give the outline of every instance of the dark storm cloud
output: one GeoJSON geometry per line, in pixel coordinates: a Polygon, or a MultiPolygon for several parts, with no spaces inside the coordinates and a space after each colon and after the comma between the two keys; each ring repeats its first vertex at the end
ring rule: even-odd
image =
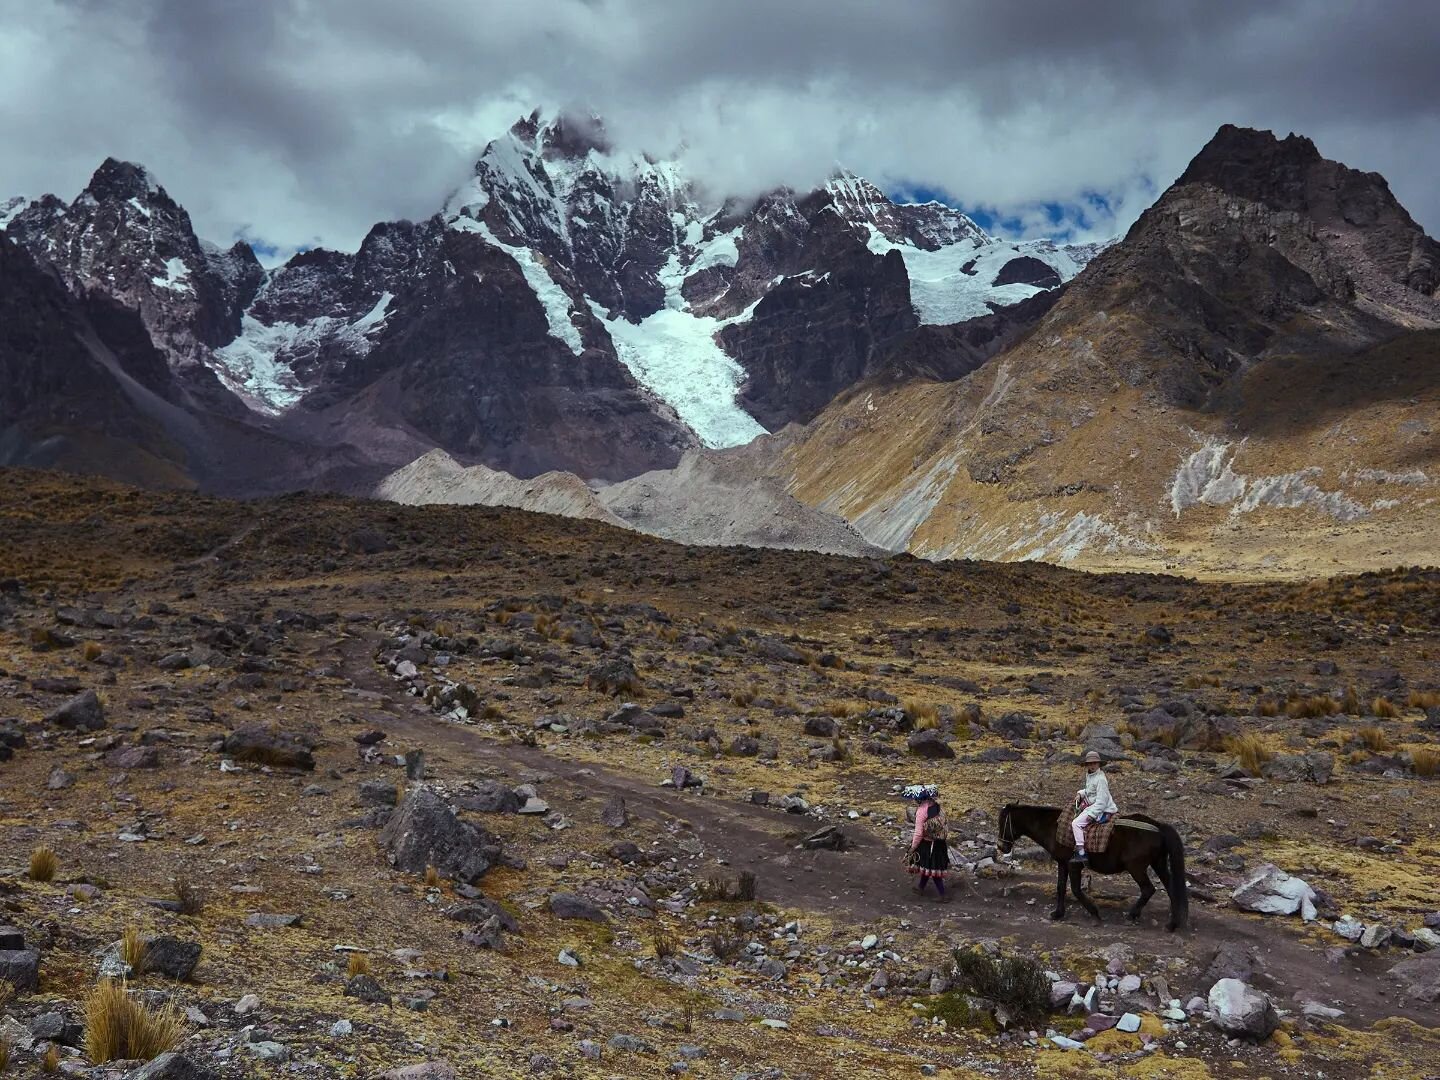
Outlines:
{"type": "Polygon", "coordinates": [[[1061,224],[1101,235],[1128,224],[1224,121],[1309,134],[1327,155],[1383,174],[1421,222],[1440,232],[1440,73],[1440,16],[1430,3],[1231,2],[966,4],[948,0],[731,0],[723,4],[669,0],[559,0],[481,4],[471,0],[0,0],[0,192],[74,194],[106,153],[144,161],[192,212],[202,233],[222,241],[242,232],[284,247],[319,242],[352,247],[373,220],[431,212],[487,139],[533,105],[601,112],[618,144],[665,154],[681,144],[692,171],[721,190],[747,194],[778,183],[811,184],[840,162],[892,188],[938,190],[1033,230],[1053,228],[1053,204],[1076,208],[1061,224]]]}

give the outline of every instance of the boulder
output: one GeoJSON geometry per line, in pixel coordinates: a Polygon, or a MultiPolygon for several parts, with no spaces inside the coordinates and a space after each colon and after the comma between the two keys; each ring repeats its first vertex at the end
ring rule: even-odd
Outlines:
{"type": "Polygon", "coordinates": [[[156,768],[161,764],[159,748],[152,746],[133,746],[115,749],[106,754],[105,763],[108,767],[121,769],[156,768]]]}
{"type": "Polygon", "coordinates": [[[1412,1002],[1429,1004],[1440,1003],[1440,951],[1429,951],[1404,960],[1390,969],[1390,975],[1400,982],[1405,997],[1412,1002]]]}
{"type": "Polygon", "coordinates": [[[344,996],[351,997],[370,1004],[391,1004],[392,997],[373,976],[366,974],[359,974],[352,977],[347,981],[344,991],[344,996]]]}
{"type": "Polygon", "coordinates": [[[313,743],[305,736],[260,724],[251,724],[235,729],[224,739],[223,752],[237,760],[275,767],[314,770],[313,743]]]}
{"type": "Polygon", "coordinates": [[[913,732],[907,739],[907,746],[911,753],[927,759],[952,759],[956,756],[954,751],[945,740],[938,730],[931,729],[913,732]]]}
{"type": "Polygon", "coordinates": [[[387,850],[392,865],[401,870],[416,874],[423,874],[429,866],[434,866],[442,876],[467,883],[476,881],[499,860],[503,842],[488,831],[468,822],[462,822],[437,794],[428,786],[419,786],[413,790],[391,817],[379,835],[379,842],[387,850]]]}
{"type": "Polygon", "coordinates": [[[1027,712],[1011,711],[1002,715],[991,723],[991,731],[1009,740],[1030,739],[1033,733],[1035,719],[1027,712]]]}
{"type": "Polygon", "coordinates": [[[639,688],[640,682],[635,668],[629,661],[622,658],[602,660],[588,671],[585,680],[585,687],[593,691],[612,696],[617,696],[623,693],[633,693],[639,688]]]}
{"type": "Polygon", "coordinates": [[[821,738],[833,738],[839,734],[839,725],[834,718],[824,715],[808,717],[804,727],[804,733],[809,736],[821,738]]]}
{"type": "Polygon", "coordinates": [[[0,981],[9,982],[17,991],[33,991],[38,989],[40,953],[33,949],[21,949],[19,950],[0,950],[0,981]]]}
{"type": "Polygon", "coordinates": [[[513,813],[519,810],[522,802],[513,789],[496,780],[478,781],[457,797],[456,802],[461,809],[486,813],[513,813]]]}
{"type": "Polygon", "coordinates": [[[600,923],[608,922],[605,912],[596,904],[574,893],[568,892],[557,892],[549,897],[549,906],[552,914],[561,919],[584,920],[600,923]]]}
{"type": "Polygon", "coordinates": [[[45,718],[46,722],[67,730],[90,731],[103,729],[106,725],[103,706],[93,688],[83,692],[50,713],[45,718]]]}
{"type": "Polygon", "coordinates": [[[1268,779],[1287,782],[1309,782],[1322,785],[1328,783],[1334,772],[1334,759],[1331,754],[1323,752],[1310,752],[1302,754],[1282,754],[1276,756],[1264,764],[1261,771],[1263,776],[1268,779]]]}
{"type": "Polygon", "coordinates": [[[605,803],[600,812],[600,820],[602,824],[611,829],[623,828],[630,818],[624,798],[618,795],[614,795],[605,803]]]}
{"type": "Polygon", "coordinates": [[[159,936],[148,940],[141,967],[144,972],[160,974],[170,979],[184,981],[190,978],[199,962],[203,950],[199,943],[183,941],[171,936],[159,936]]]}
{"type": "Polygon", "coordinates": [[[1317,917],[1316,892],[1309,884],[1282,871],[1273,864],[1266,863],[1252,870],[1233,892],[1232,899],[1236,906],[1253,912],[1273,914],[1292,914],[1299,911],[1306,922],[1312,921],[1317,917]]]}
{"type": "Polygon", "coordinates": [[[1210,990],[1208,998],[1209,1018],[1218,1028],[1229,1036],[1260,1041],[1269,1037],[1279,1024],[1278,1014],[1268,996],[1238,979],[1228,978],[1219,980],[1210,990]]]}

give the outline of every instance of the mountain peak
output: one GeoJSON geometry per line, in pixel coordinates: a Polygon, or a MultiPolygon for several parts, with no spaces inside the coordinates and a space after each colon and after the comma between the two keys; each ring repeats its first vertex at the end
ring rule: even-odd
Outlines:
{"type": "Polygon", "coordinates": [[[1278,209],[1303,209],[1307,202],[1306,177],[1311,169],[1325,161],[1311,139],[1293,133],[1281,140],[1273,132],[1225,124],[1192,161],[1177,181],[1177,186],[1203,182],[1230,194],[1266,203],[1278,209]]]}
{"type": "Polygon", "coordinates": [[[144,201],[156,195],[169,198],[144,166],[108,156],[93,175],[85,191],[97,200],[138,198],[144,201]]]}

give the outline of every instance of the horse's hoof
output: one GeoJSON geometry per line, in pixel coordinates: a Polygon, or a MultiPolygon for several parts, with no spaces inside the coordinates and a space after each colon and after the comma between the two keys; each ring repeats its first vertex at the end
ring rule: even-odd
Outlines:
{"type": "Polygon", "coordinates": [[[1059,921],[1064,918],[1065,912],[1062,910],[1057,909],[1052,911],[1049,916],[1052,921],[1059,921]]]}
{"type": "Polygon", "coordinates": [[[1127,923],[1134,924],[1139,921],[1139,917],[1137,914],[1127,913],[1125,919],[1127,923]]]}

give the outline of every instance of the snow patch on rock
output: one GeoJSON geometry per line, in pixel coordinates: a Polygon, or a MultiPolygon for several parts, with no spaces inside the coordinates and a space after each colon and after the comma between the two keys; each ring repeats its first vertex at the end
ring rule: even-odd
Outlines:
{"type": "Polygon", "coordinates": [[[1221,440],[1210,440],[1186,457],[1180,464],[1171,482],[1169,493],[1170,504],[1177,518],[1187,509],[1199,505],[1230,506],[1232,515],[1248,513],[1265,506],[1286,509],[1311,509],[1342,521],[1350,521],[1367,516],[1369,512],[1365,506],[1339,491],[1326,491],[1315,482],[1325,471],[1319,466],[1312,466],[1289,473],[1251,478],[1235,471],[1233,462],[1245,443],[1236,446],[1221,440]]]}
{"type": "Polygon", "coordinates": [[[173,257],[166,260],[164,266],[164,276],[156,276],[151,279],[153,285],[173,292],[185,294],[193,293],[193,289],[189,281],[189,268],[182,259],[173,257]]]}

